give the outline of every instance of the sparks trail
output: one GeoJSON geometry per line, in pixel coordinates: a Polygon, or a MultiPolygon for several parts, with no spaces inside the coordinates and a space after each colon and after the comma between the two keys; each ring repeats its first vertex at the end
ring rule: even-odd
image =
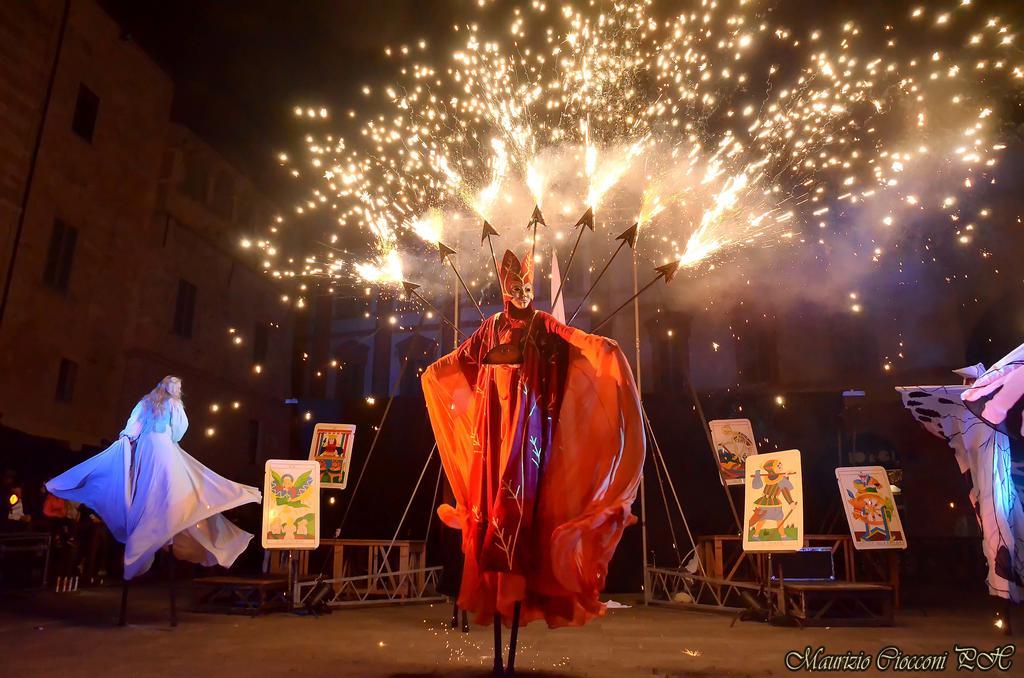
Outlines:
{"type": "MultiPolygon", "coordinates": [[[[734,249],[785,245],[815,248],[828,257],[830,241],[843,238],[876,263],[886,257],[885,243],[899,243],[901,227],[926,209],[947,215],[958,246],[971,246],[978,230],[970,215],[961,214],[961,196],[986,180],[1005,145],[998,139],[1000,98],[1019,90],[1024,64],[1014,43],[1015,27],[980,2],[945,9],[929,6],[907,11],[894,5],[878,16],[868,15],[804,30],[787,27],[781,7],[753,7],[733,2],[683,4],[669,17],[655,16],[651,1],[631,0],[598,10],[583,2],[544,10],[538,5],[513,12],[507,35],[488,33],[470,16],[456,27],[459,46],[442,65],[427,63],[425,44],[387,50],[402,75],[395,84],[367,83],[365,105],[351,112],[360,132],[349,139],[332,132],[330,112],[296,109],[310,127],[303,151],[279,155],[280,163],[310,191],[294,209],[298,219],[315,214],[328,218],[327,233],[316,235],[320,252],[359,229],[376,253],[365,262],[333,249],[286,260],[276,242],[286,225],[275,222],[266,237],[244,239],[268,272],[283,279],[317,276],[328,283],[346,274],[397,288],[402,270],[429,277],[429,255],[419,243],[453,243],[469,224],[508,225],[520,222],[524,204],[544,204],[568,212],[579,207],[630,212],[654,237],[645,238],[643,256],[658,260],[680,260],[685,267],[728,255],[734,249]],[[843,219],[857,220],[858,238],[843,232],[843,219]]],[[[531,257],[536,253],[543,217],[529,221],[531,257]]],[[[482,269],[459,283],[476,282],[482,269]]]]}

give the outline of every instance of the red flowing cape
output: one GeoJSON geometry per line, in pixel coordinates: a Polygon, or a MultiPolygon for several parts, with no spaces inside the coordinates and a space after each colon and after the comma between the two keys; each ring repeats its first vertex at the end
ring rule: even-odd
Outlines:
{"type": "Polygon", "coordinates": [[[454,491],[456,506],[441,505],[437,513],[448,526],[461,530],[465,561],[458,605],[474,614],[477,624],[489,624],[496,612],[509,624],[516,601],[522,603],[520,624],[543,618],[550,627],[581,625],[605,612],[597,596],[604,586],[607,567],[625,527],[635,522],[630,509],[636,495],[646,450],[638,395],[628,363],[614,342],[561,324],[548,314],[539,312],[520,367],[484,365],[483,356],[506,337],[508,320],[496,313],[456,350],[429,366],[422,379],[429,415],[447,477],[454,491]]]}

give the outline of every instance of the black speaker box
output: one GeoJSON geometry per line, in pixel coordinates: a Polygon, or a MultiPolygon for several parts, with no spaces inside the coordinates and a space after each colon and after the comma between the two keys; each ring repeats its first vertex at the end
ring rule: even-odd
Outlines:
{"type": "Polygon", "coordinates": [[[830,581],[835,579],[834,566],[831,547],[807,547],[791,553],[773,554],[771,579],[777,580],[780,567],[784,580],[830,581]]]}

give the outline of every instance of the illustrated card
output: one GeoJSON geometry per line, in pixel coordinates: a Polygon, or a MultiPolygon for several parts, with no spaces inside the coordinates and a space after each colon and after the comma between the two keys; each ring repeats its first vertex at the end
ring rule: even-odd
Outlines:
{"type": "Polygon", "coordinates": [[[746,457],[757,454],[751,422],[747,419],[712,420],[709,425],[722,480],[725,485],[742,485],[744,481],[744,471],[746,457]]]}
{"type": "Polygon", "coordinates": [[[799,449],[748,456],[745,460],[744,483],[744,516],[743,549],[747,551],[796,551],[804,546],[804,522],[801,461],[799,449]]]}
{"type": "Polygon", "coordinates": [[[886,470],[881,466],[839,467],[835,472],[843,505],[850,529],[854,547],[859,550],[880,549],[905,549],[907,545],[906,536],[901,523],[886,470]]]}
{"type": "Polygon", "coordinates": [[[266,549],[316,549],[319,545],[320,505],[320,482],[319,464],[312,460],[273,460],[266,461],[263,501],[262,546],[266,549]]]}
{"type": "Polygon", "coordinates": [[[325,489],[346,489],[356,425],[317,423],[311,441],[309,459],[317,461],[320,467],[320,488],[325,489]]]}

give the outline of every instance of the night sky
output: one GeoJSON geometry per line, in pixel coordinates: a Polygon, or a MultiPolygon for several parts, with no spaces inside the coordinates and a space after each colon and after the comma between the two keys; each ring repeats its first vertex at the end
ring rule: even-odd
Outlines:
{"type": "MultiPolygon", "coordinates": [[[[397,66],[384,55],[384,49],[427,39],[430,62],[440,66],[460,36],[452,32],[453,24],[479,23],[492,25],[491,35],[502,35],[501,25],[519,3],[511,0],[489,0],[482,11],[476,0],[304,0],[293,2],[274,0],[98,0],[124,28],[175,80],[174,119],[192,128],[242,169],[271,197],[286,203],[297,194],[273,158],[278,151],[295,149],[306,130],[293,119],[293,106],[328,106],[335,114],[332,129],[343,134],[350,133],[342,114],[350,108],[367,112],[360,86],[394,81],[397,66]]],[[[764,8],[790,25],[827,23],[845,17],[851,8],[847,3],[819,6],[807,13],[808,3],[781,3],[764,8]]],[[[864,0],[856,4],[858,16],[904,15],[907,8],[922,3],[864,0]]],[[[679,2],[656,3],[651,15],[679,10],[679,2]]],[[[992,2],[991,8],[1012,11],[1016,0],[992,2]]]]}
{"type": "Polygon", "coordinates": [[[338,113],[361,106],[360,86],[390,79],[396,66],[384,56],[384,46],[411,43],[423,38],[441,48],[450,37],[452,22],[476,16],[475,3],[461,0],[426,2],[419,0],[386,0],[378,3],[361,0],[307,0],[286,3],[277,0],[175,1],[102,0],[102,4],[122,26],[175,80],[174,119],[189,126],[252,177],[268,195],[286,202],[293,186],[274,160],[275,153],[301,142],[303,127],[294,120],[292,109],[295,105],[326,106],[338,113]]]}

